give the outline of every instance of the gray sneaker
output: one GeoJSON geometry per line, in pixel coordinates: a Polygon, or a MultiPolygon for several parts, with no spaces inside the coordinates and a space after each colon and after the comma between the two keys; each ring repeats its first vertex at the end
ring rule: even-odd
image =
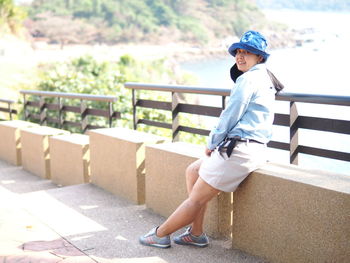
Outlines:
{"type": "Polygon", "coordinates": [[[204,247],[208,246],[209,242],[209,240],[205,233],[204,233],[199,236],[195,236],[191,234],[191,227],[189,227],[184,233],[178,236],[174,237],[173,241],[177,244],[182,245],[190,245],[200,247],[204,247]]]}
{"type": "Polygon", "coordinates": [[[140,237],[139,240],[139,242],[143,245],[147,246],[151,246],[161,248],[169,248],[171,245],[170,236],[168,235],[164,237],[158,237],[156,234],[157,228],[159,227],[154,227],[150,232],[145,235],[140,237]]]}

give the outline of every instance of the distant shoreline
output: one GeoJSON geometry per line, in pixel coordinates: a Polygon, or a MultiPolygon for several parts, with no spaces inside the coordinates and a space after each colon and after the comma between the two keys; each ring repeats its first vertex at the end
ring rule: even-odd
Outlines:
{"type": "Polygon", "coordinates": [[[122,55],[129,55],[137,59],[143,60],[168,59],[183,62],[183,61],[200,59],[208,57],[221,57],[227,55],[227,47],[223,46],[211,47],[198,47],[183,43],[163,45],[147,44],[137,44],[101,45],[67,45],[61,50],[57,44],[49,44],[36,42],[34,44],[35,48],[30,52],[39,63],[48,62],[61,61],[85,55],[90,55],[99,60],[114,61],[118,60],[122,55]]]}

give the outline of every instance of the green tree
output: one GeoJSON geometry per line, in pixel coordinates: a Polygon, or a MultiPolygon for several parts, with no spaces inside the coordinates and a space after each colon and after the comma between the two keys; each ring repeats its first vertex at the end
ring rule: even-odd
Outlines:
{"type": "Polygon", "coordinates": [[[165,4],[164,1],[160,0],[147,0],[147,4],[151,9],[153,14],[157,19],[157,21],[158,25],[169,26],[174,24],[176,20],[176,16],[174,12],[171,7],[165,4]]]}
{"type": "Polygon", "coordinates": [[[40,14],[50,12],[55,16],[72,17],[73,20],[78,18],[101,30],[96,36],[95,42],[109,41],[109,43],[124,42],[150,41],[157,42],[161,39],[174,42],[177,41],[194,42],[198,44],[205,43],[212,39],[226,37],[235,33],[239,35],[245,30],[257,25],[261,28],[265,23],[262,14],[256,7],[254,0],[134,0],[64,0],[34,0],[30,8],[30,17],[35,21],[40,14]]]}
{"type": "Polygon", "coordinates": [[[19,31],[22,27],[23,20],[25,19],[26,15],[25,11],[19,7],[15,6],[13,0],[0,0],[0,30],[4,30],[5,28],[9,28],[12,33],[17,34],[19,33],[19,31]]]}
{"type": "MultiPolygon", "coordinates": [[[[144,62],[138,61],[128,55],[124,55],[116,62],[99,62],[90,56],[83,56],[64,63],[58,63],[43,65],[39,72],[41,72],[38,87],[39,90],[71,93],[84,93],[96,95],[110,95],[117,96],[118,100],[115,110],[122,112],[122,120],[118,121],[117,125],[132,128],[132,114],[131,91],[124,88],[124,83],[128,81],[152,83],[160,82],[184,84],[188,83],[189,77],[186,73],[178,72],[173,66],[169,65],[170,62],[163,59],[144,62]]],[[[171,113],[157,110],[147,109],[143,109],[137,113],[139,117],[164,122],[171,123],[171,113]]],[[[171,101],[171,93],[153,92],[148,92],[142,91],[142,95],[138,94],[144,98],[162,101],[171,101]]],[[[150,132],[163,136],[171,137],[171,131],[150,126],[144,126],[139,128],[141,131],[150,132]]],[[[184,138],[190,142],[203,142],[204,137],[186,134],[184,138]]],[[[97,118],[93,120],[95,125],[106,126],[106,120],[97,118]]],[[[184,117],[180,120],[187,125],[193,123],[188,117],[184,117]]],[[[97,108],[105,106],[98,102],[94,102],[90,106],[97,108]]],[[[69,115],[64,118],[74,121],[75,115],[69,115]]]]}
{"type": "Polygon", "coordinates": [[[207,1],[209,5],[214,6],[227,6],[229,4],[230,0],[205,0],[207,1]]]}

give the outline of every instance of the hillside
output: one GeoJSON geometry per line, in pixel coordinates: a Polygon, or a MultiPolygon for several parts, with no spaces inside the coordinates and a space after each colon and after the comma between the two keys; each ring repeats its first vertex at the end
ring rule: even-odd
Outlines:
{"type": "Polygon", "coordinates": [[[256,0],[257,5],[261,8],[270,9],[294,9],[312,11],[339,11],[343,12],[350,11],[350,0],[331,0],[333,1],[325,0],[316,0],[318,1],[310,0],[256,0]]]}
{"type": "Polygon", "coordinates": [[[267,27],[268,23],[253,0],[130,0],[126,1],[118,0],[86,0],[82,1],[74,0],[34,0],[28,7],[29,18],[26,22],[26,26],[34,37],[47,38],[52,42],[60,43],[64,45],[70,43],[106,43],[110,44],[146,42],[150,43],[177,42],[190,42],[198,44],[206,44],[214,40],[235,35],[239,36],[248,29],[253,28],[259,30],[267,27]]]}

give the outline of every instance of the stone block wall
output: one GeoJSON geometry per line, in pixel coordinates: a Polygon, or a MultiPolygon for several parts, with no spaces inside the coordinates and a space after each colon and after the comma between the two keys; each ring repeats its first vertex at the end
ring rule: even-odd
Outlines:
{"type": "MultiPolygon", "coordinates": [[[[251,174],[238,188],[234,193],[221,193],[209,203],[205,223],[206,232],[212,237],[232,238],[232,247],[263,258],[270,262],[335,262],[346,263],[350,261],[350,176],[305,169],[296,166],[269,163],[251,174]]],[[[184,143],[165,143],[163,138],[127,129],[117,128],[109,128],[89,131],[90,144],[91,182],[104,189],[138,204],[146,203],[146,207],[167,218],[187,196],[185,180],[185,170],[189,164],[203,156],[203,147],[184,143]]],[[[75,170],[75,164],[83,163],[87,154],[87,137],[83,135],[71,135],[66,131],[41,126],[28,128],[26,123],[11,121],[11,123],[0,122],[0,158],[18,164],[18,138],[21,138],[22,160],[23,168],[45,179],[49,178],[52,170],[52,180],[61,184],[86,183],[86,166],[79,165],[79,177],[81,181],[73,179],[70,174],[75,170]],[[50,156],[49,141],[53,149],[50,156]],[[54,158],[50,170],[50,157],[54,158]]]]}
{"type": "Polygon", "coordinates": [[[1,134],[0,143],[0,158],[14,165],[20,166],[22,162],[21,159],[21,140],[20,131],[22,128],[39,126],[37,124],[25,121],[17,120],[11,121],[0,121],[0,136],[1,134]]]}
{"type": "Polygon", "coordinates": [[[70,185],[86,183],[90,182],[90,178],[89,165],[90,161],[89,148],[89,136],[80,134],[66,134],[62,135],[58,135],[49,137],[50,153],[50,158],[51,180],[57,184],[62,185],[70,185]]]}
{"type": "Polygon", "coordinates": [[[263,168],[258,170],[250,175],[240,186],[233,196],[233,210],[232,241],[233,247],[267,259],[271,262],[350,262],[350,176],[335,174],[314,170],[309,170],[291,165],[268,164],[263,168]]]}
{"type": "Polygon", "coordinates": [[[46,179],[50,179],[50,162],[49,141],[49,137],[54,135],[65,134],[69,134],[69,132],[64,130],[58,129],[42,126],[26,128],[21,130],[22,156],[22,165],[24,169],[42,178],[46,179]]]}
{"type": "Polygon", "coordinates": [[[145,145],[164,142],[165,138],[160,137],[145,133],[140,132],[133,130],[121,128],[107,128],[103,129],[98,129],[89,131],[90,140],[91,178],[92,183],[97,185],[117,195],[119,195],[137,204],[143,204],[145,200],[145,145]]]}

